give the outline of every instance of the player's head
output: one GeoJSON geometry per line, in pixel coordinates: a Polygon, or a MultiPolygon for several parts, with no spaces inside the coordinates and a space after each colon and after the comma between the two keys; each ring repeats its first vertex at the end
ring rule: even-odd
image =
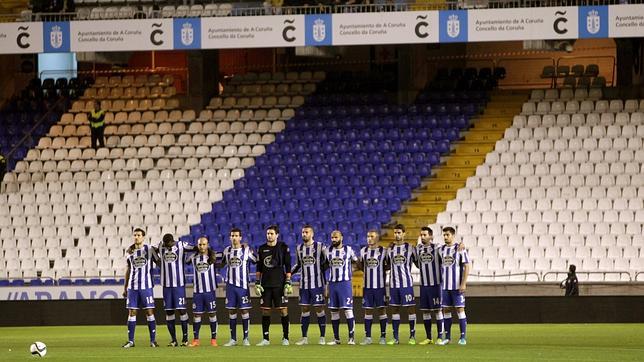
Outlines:
{"type": "Polygon", "coordinates": [[[162,242],[163,240],[163,245],[166,247],[170,247],[174,245],[175,241],[173,235],[168,233],[168,234],[163,235],[162,242]]]}
{"type": "Polygon", "coordinates": [[[342,244],[343,237],[342,233],[338,230],[334,230],[331,234],[331,241],[332,247],[340,247],[342,244]]]}
{"type": "Polygon", "coordinates": [[[313,227],[309,224],[305,224],[302,228],[301,235],[302,233],[302,239],[304,243],[307,243],[311,241],[314,235],[314,231],[313,227]]]}
{"type": "Polygon", "coordinates": [[[145,231],[144,230],[140,228],[136,228],[133,232],[134,242],[136,246],[139,246],[143,244],[144,239],[145,235],[145,231]]]}
{"type": "Polygon", "coordinates": [[[369,230],[367,234],[367,240],[368,246],[373,247],[377,246],[378,244],[379,238],[379,234],[377,230],[373,229],[371,230],[369,230]]]}
{"type": "Polygon", "coordinates": [[[267,243],[275,243],[277,240],[279,233],[279,229],[277,225],[270,225],[266,230],[266,235],[267,243]]]}
{"type": "Polygon", "coordinates": [[[96,111],[100,110],[100,102],[97,100],[96,99],[93,103],[93,109],[96,111]]]}
{"type": "Polygon", "coordinates": [[[208,251],[209,245],[209,241],[207,237],[205,236],[203,236],[199,238],[197,242],[197,247],[200,254],[206,254],[208,251]]]}
{"type": "Polygon", "coordinates": [[[241,243],[242,235],[242,231],[238,228],[232,228],[230,232],[230,240],[232,245],[236,247],[239,247],[241,243]]]}
{"type": "Polygon", "coordinates": [[[397,243],[401,243],[404,241],[405,235],[405,226],[401,224],[397,224],[394,228],[394,236],[395,240],[397,243]]]}
{"type": "Polygon", "coordinates": [[[420,238],[422,243],[424,244],[428,244],[432,242],[433,238],[433,232],[431,228],[427,226],[425,226],[421,228],[420,233],[420,238]]]}
{"type": "Polygon", "coordinates": [[[445,227],[442,229],[443,235],[443,239],[444,237],[445,244],[450,245],[454,243],[455,229],[452,227],[445,227]]]}

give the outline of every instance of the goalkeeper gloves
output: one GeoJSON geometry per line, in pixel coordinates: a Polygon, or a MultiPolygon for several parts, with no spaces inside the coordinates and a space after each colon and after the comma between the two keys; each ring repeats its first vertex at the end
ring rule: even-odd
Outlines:
{"type": "Polygon", "coordinates": [[[286,279],[284,287],[284,293],[285,295],[289,295],[293,293],[293,288],[290,279],[286,279]]]}
{"type": "Polygon", "coordinates": [[[257,296],[261,296],[263,294],[264,290],[265,289],[261,286],[262,285],[258,283],[256,284],[255,285],[255,289],[257,296]]]}

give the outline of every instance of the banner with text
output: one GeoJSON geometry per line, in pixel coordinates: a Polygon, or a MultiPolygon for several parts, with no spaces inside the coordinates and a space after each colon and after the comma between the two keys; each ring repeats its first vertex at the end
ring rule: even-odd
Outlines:
{"type": "Polygon", "coordinates": [[[43,51],[43,23],[39,22],[33,22],[27,23],[24,22],[20,23],[0,23],[0,53],[9,54],[34,53],[39,53],[43,51]]]}
{"type": "Polygon", "coordinates": [[[71,52],[117,51],[158,50],[168,50],[173,49],[173,26],[172,19],[147,19],[143,20],[112,20],[90,21],[77,21],[71,22],[70,31],[71,52]]]}
{"type": "Polygon", "coordinates": [[[525,40],[568,39],[574,39],[578,37],[578,12],[576,7],[545,7],[547,8],[503,9],[489,9],[470,11],[468,17],[469,41],[525,40]]]}
{"type": "Polygon", "coordinates": [[[644,4],[604,5],[529,8],[357,13],[223,17],[109,20],[58,22],[0,23],[0,54],[55,52],[136,51],[183,49],[187,50],[242,48],[396,44],[507,41],[558,39],[644,37],[644,4]]]}
{"type": "Polygon", "coordinates": [[[242,48],[283,47],[303,46],[305,42],[304,35],[305,17],[301,15],[294,15],[290,16],[259,16],[243,17],[201,18],[201,36],[202,48],[207,49],[242,48]]]}
{"type": "Polygon", "coordinates": [[[395,12],[396,16],[391,13],[338,14],[333,15],[332,25],[333,29],[333,45],[376,44],[434,43],[438,43],[439,39],[438,11],[395,12]]]}
{"type": "Polygon", "coordinates": [[[626,37],[644,37],[644,4],[638,4],[636,5],[617,5],[609,6],[609,22],[608,26],[609,32],[609,36],[613,38],[626,37]]]}

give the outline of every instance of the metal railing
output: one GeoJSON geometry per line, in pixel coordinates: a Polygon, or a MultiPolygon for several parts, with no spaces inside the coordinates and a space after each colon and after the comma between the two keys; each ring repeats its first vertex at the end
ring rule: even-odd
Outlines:
{"type": "MultiPolygon", "coordinates": [[[[576,273],[578,277],[580,276],[584,276],[588,279],[580,281],[585,282],[602,282],[606,281],[606,275],[617,275],[619,279],[615,282],[620,282],[623,275],[627,275],[629,283],[630,282],[634,281],[633,276],[627,271],[577,271],[576,273]],[[602,275],[602,280],[598,281],[594,281],[590,279],[591,275],[602,275]]],[[[568,272],[566,271],[551,271],[543,273],[542,277],[542,281],[559,281],[564,279],[561,277],[567,276],[568,272]],[[555,277],[552,280],[548,280],[548,277],[555,277]]]]}
{"type": "MultiPolygon", "coordinates": [[[[414,11],[449,10],[493,8],[491,9],[575,6],[627,4],[642,4],[644,0],[461,0],[457,1],[446,1],[442,3],[426,3],[406,2],[371,4],[332,5],[292,6],[276,7],[269,5],[258,7],[245,7],[243,2],[239,3],[232,3],[232,9],[224,11],[205,11],[200,16],[205,17],[238,16],[290,15],[349,13],[393,12],[414,11]]],[[[179,15],[165,16],[161,5],[159,9],[145,11],[133,6],[133,11],[104,14],[101,18],[92,17],[88,7],[80,8],[75,12],[39,13],[33,13],[26,11],[21,14],[0,14],[0,22],[31,21],[58,21],[81,20],[156,18],[171,17],[189,17],[195,15],[188,12],[179,15]]]]}
{"type": "Polygon", "coordinates": [[[518,272],[516,273],[510,272],[506,273],[498,274],[489,274],[471,273],[469,277],[474,277],[479,278],[478,282],[481,279],[490,279],[490,281],[501,279],[509,279],[513,277],[523,277],[524,280],[516,280],[522,282],[529,282],[534,283],[535,281],[529,281],[528,278],[529,276],[533,276],[537,278],[536,282],[542,282],[543,280],[541,274],[537,272],[518,272]]]}

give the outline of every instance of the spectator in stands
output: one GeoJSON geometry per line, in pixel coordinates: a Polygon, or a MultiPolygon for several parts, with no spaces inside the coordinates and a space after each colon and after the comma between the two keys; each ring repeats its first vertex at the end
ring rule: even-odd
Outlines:
{"type": "Polygon", "coordinates": [[[91,136],[91,144],[94,149],[96,149],[99,147],[105,147],[104,129],[105,127],[105,111],[100,108],[100,103],[95,100],[93,109],[88,115],[88,119],[90,124],[91,136]]]}
{"type": "Polygon", "coordinates": [[[75,12],[75,0],[65,0],[65,9],[64,11],[68,13],[72,13],[75,12]]]}
{"type": "Polygon", "coordinates": [[[560,287],[561,289],[565,289],[565,296],[579,296],[578,281],[576,274],[576,267],[573,263],[569,267],[568,278],[561,282],[560,287]]]}
{"type": "Polygon", "coordinates": [[[0,181],[2,181],[6,172],[6,168],[7,164],[6,158],[1,154],[0,155],[0,181]]]}

